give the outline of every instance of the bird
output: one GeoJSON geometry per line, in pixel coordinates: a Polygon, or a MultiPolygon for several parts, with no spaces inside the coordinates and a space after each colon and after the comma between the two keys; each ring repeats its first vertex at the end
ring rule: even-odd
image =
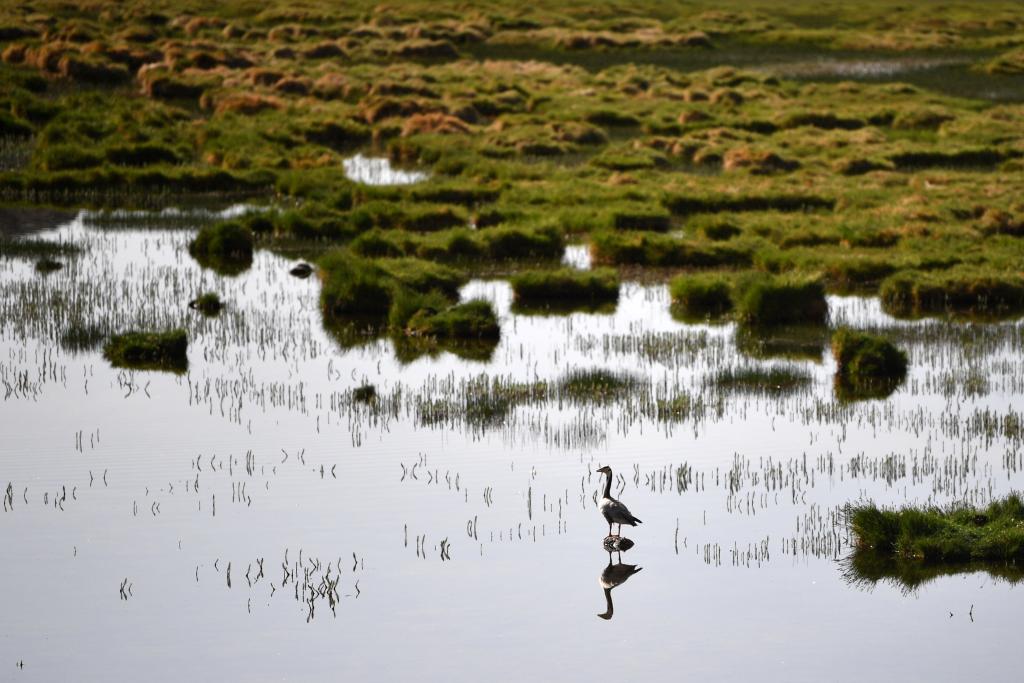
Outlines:
{"type": "Polygon", "coordinates": [[[631,514],[627,508],[619,501],[611,497],[612,471],[609,466],[603,466],[596,471],[608,475],[603,495],[598,504],[599,509],[609,524],[609,537],[612,537],[612,525],[618,523],[620,535],[622,523],[634,526],[643,522],[631,514]]]}
{"type": "Polygon", "coordinates": [[[606,611],[596,616],[609,621],[612,617],[614,610],[610,591],[623,583],[634,574],[641,571],[642,567],[622,563],[620,551],[617,565],[612,563],[612,552],[608,551],[609,556],[607,565],[602,572],[599,581],[605,595],[606,603],[606,611]]]}

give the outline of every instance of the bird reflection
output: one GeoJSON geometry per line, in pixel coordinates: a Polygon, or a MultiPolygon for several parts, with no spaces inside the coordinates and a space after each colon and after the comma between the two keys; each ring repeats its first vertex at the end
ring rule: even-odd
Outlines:
{"type": "Polygon", "coordinates": [[[604,548],[608,553],[608,563],[601,573],[599,581],[604,592],[606,603],[606,612],[596,615],[603,619],[609,620],[613,617],[614,609],[611,594],[612,589],[622,584],[634,574],[641,571],[642,567],[623,563],[621,553],[633,547],[634,543],[629,538],[615,537],[609,537],[604,540],[604,548]],[[617,562],[613,563],[613,553],[617,553],[617,562]]]}

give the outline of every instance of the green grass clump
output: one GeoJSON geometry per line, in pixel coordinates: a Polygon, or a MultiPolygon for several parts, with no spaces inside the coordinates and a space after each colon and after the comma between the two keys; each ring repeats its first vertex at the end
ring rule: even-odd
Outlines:
{"type": "Polygon", "coordinates": [[[405,258],[386,258],[374,260],[372,264],[400,285],[417,292],[439,291],[449,297],[455,297],[460,287],[467,282],[468,277],[463,271],[444,265],[420,259],[407,257],[405,258]]]}
{"type": "Polygon", "coordinates": [[[48,274],[62,269],[64,264],[48,257],[43,257],[36,261],[35,266],[36,271],[42,274],[48,274]]]}
{"type": "Polygon", "coordinates": [[[1001,500],[994,501],[985,508],[958,507],[884,509],[872,504],[854,506],[849,512],[849,522],[859,548],[886,556],[926,563],[957,563],[975,561],[1016,561],[1024,559],[1024,504],[1018,494],[1014,493],[1001,500]]]}
{"type": "Polygon", "coordinates": [[[719,274],[686,274],[677,277],[670,282],[670,290],[672,301],[684,318],[696,319],[720,316],[729,312],[733,309],[732,293],[730,283],[725,277],[719,274]]]}
{"type": "Polygon", "coordinates": [[[553,226],[531,228],[521,227],[498,227],[480,232],[479,238],[487,254],[497,260],[548,259],[556,259],[561,257],[565,248],[565,237],[553,226]]]}
{"type": "Polygon", "coordinates": [[[572,303],[597,304],[617,301],[619,294],[619,276],[613,269],[607,268],[588,271],[581,271],[568,268],[563,268],[556,270],[540,270],[523,272],[515,276],[510,280],[516,303],[531,306],[549,303],[572,303]]]}
{"type": "Polygon", "coordinates": [[[640,265],[670,267],[701,268],[744,267],[752,263],[752,249],[747,245],[680,239],[674,236],[648,232],[621,233],[615,232],[601,232],[591,236],[591,251],[595,262],[616,265],[640,265]]]}
{"type": "Polygon", "coordinates": [[[1024,276],[1012,273],[976,273],[960,270],[942,272],[900,272],[883,281],[880,290],[881,303],[886,311],[897,316],[905,316],[949,313],[1014,313],[1024,310],[1024,276]]]}
{"type": "Polygon", "coordinates": [[[240,273],[247,269],[252,264],[254,239],[252,231],[248,227],[237,221],[224,221],[202,227],[189,246],[189,253],[203,266],[228,275],[240,273]]]}
{"type": "Polygon", "coordinates": [[[671,217],[667,210],[660,207],[630,207],[611,211],[612,226],[618,230],[644,230],[660,232],[668,231],[671,227],[671,217]]]}
{"type": "Polygon", "coordinates": [[[323,282],[321,293],[321,306],[326,318],[365,317],[381,319],[387,316],[392,303],[393,280],[372,263],[341,250],[333,250],[319,259],[320,273],[323,282]]]}
{"type": "Polygon", "coordinates": [[[500,336],[500,326],[492,305],[484,300],[474,300],[448,307],[438,311],[429,306],[422,307],[409,319],[405,326],[405,334],[412,336],[427,337],[443,340],[463,339],[461,340],[496,339],[500,336]]]}
{"type": "Polygon", "coordinates": [[[788,194],[768,195],[745,194],[743,195],[670,195],[664,200],[665,206],[675,215],[689,215],[707,213],[768,211],[791,212],[834,209],[835,200],[825,197],[814,195],[788,194]]]}
{"type": "Polygon", "coordinates": [[[375,386],[371,384],[364,384],[353,389],[352,396],[353,400],[363,403],[370,403],[376,398],[377,394],[375,386]]]}
{"type": "Polygon", "coordinates": [[[206,316],[211,317],[218,315],[224,306],[218,294],[212,292],[208,292],[202,294],[188,304],[189,306],[206,316]]]}
{"type": "Polygon", "coordinates": [[[439,313],[453,304],[452,299],[437,291],[419,292],[404,288],[394,289],[388,314],[388,326],[391,331],[397,334],[407,334],[409,321],[422,311],[427,316],[439,313]]]}
{"type": "Polygon", "coordinates": [[[907,370],[907,355],[886,339],[844,328],[839,330],[833,334],[831,344],[833,355],[836,361],[838,374],[845,379],[852,382],[858,382],[876,380],[897,380],[905,377],[907,370]]]}
{"type": "Polygon", "coordinates": [[[181,329],[162,332],[142,332],[134,331],[112,336],[104,347],[103,355],[113,366],[132,369],[163,370],[182,372],[187,369],[187,333],[181,329]]]}
{"type": "Polygon", "coordinates": [[[824,324],[828,315],[828,307],[823,284],[817,279],[796,279],[777,276],[753,275],[740,281],[737,285],[736,306],[740,319],[747,324],[762,326],[798,324],[824,324]]]}
{"type": "Polygon", "coordinates": [[[720,391],[776,395],[800,390],[811,386],[813,379],[809,372],[793,367],[773,366],[768,368],[750,367],[725,368],[715,373],[706,383],[720,391]]]}

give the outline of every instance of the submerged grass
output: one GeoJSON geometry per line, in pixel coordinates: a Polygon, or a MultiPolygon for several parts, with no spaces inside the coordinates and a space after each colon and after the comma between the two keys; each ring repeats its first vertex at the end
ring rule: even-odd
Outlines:
{"type": "Polygon", "coordinates": [[[732,367],[721,369],[705,380],[705,385],[723,392],[778,395],[799,391],[813,385],[813,378],[809,372],[795,367],[781,366],[765,367],[732,367]]]}

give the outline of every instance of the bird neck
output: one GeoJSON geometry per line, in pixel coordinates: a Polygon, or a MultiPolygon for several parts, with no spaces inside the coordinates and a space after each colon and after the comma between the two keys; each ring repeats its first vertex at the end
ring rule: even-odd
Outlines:
{"type": "Polygon", "coordinates": [[[610,471],[607,476],[607,479],[605,484],[604,495],[605,498],[611,498],[612,473],[610,471]]]}
{"type": "Polygon", "coordinates": [[[605,588],[604,590],[606,601],[606,610],[604,613],[596,615],[605,620],[609,620],[612,618],[614,610],[611,595],[611,588],[605,588]]]}

